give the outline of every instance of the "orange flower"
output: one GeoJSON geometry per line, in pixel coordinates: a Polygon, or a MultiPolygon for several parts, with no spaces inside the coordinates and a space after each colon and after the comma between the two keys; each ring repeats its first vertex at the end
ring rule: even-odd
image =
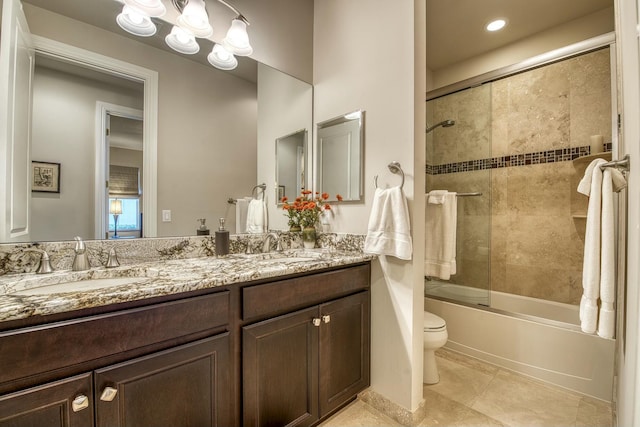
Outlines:
{"type": "Polygon", "coordinates": [[[323,200],[324,198],[325,200],[329,198],[329,194],[325,192],[321,195],[323,200]]]}
{"type": "Polygon", "coordinates": [[[307,195],[312,193],[312,191],[310,190],[304,190],[301,192],[303,195],[307,195]]]}
{"type": "Polygon", "coordinates": [[[329,204],[325,204],[327,205],[324,205],[324,209],[327,210],[331,210],[331,206],[329,204]]]}
{"type": "Polygon", "coordinates": [[[343,198],[340,194],[336,194],[336,196],[337,200],[341,202],[343,199],[343,198]]]}
{"type": "Polygon", "coordinates": [[[281,202],[285,203],[286,202],[288,201],[288,197],[287,196],[283,196],[281,200],[281,202]]]}

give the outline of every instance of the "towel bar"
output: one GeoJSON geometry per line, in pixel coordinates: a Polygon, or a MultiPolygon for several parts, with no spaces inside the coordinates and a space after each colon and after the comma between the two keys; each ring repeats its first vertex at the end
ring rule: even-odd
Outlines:
{"type": "MultiPolygon", "coordinates": [[[[392,161],[392,162],[388,164],[388,169],[394,174],[401,174],[402,181],[401,182],[400,187],[402,188],[404,184],[405,180],[405,175],[401,167],[400,163],[396,161],[392,161]]],[[[374,175],[374,182],[375,188],[378,188],[377,182],[378,178],[378,175],[374,175]]]]}
{"type": "Polygon", "coordinates": [[[612,167],[618,168],[627,173],[630,169],[630,157],[628,154],[623,157],[623,159],[611,161],[606,163],[602,164],[599,166],[601,170],[604,170],[605,168],[612,167]]]}
{"type": "Polygon", "coordinates": [[[470,192],[468,193],[458,193],[457,192],[456,197],[468,197],[477,196],[481,196],[484,194],[481,192],[470,192]]]}

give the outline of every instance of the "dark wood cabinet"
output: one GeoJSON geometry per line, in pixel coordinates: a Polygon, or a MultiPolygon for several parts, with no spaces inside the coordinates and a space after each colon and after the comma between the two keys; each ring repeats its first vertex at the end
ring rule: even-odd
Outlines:
{"type": "Polygon", "coordinates": [[[168,296],[156,301],[106,307],[97,312],[78,312],[16,327],[0,330],[0,427],[63,427],[170,426],[174,427],[231,426],[315,426],[369,385],[370,319],[370,264],[363,263],[309,274],[300,274],[221,287],[214,290],[168,296]]]}
{"type": "Polygon", "coordinates": [[[228,334],[206,339],[95,371],[96,409],[96,427],[119,426],[157,426],[188,427],[227,426],[231,423],[229,361],[229,345],[228,334]]]}
{"type": "Polygon", "coordinates": [[[92,380],[91,372],[69,378],[0,397],[0,427],[90,427],[94,425],[94,415],[92,380]]]}
{"type": "Polygon", "coordinates": [[[320,306],[320,316],[322,323],[319,329],[320,338],[319,353],[319,408],[321,417],[327,415],[368,386],[370,382],[370,292],[362,292],[352,296],[343,298],[320,306]]]}
{"type": "Polygon", "coordinates": [[[369,385],[369,352],[370,348],[369,291],[360,293],[243,327],[243,346],[242,350],[243,368],[243,426],[310,426],[348,401],[369,385]]]}

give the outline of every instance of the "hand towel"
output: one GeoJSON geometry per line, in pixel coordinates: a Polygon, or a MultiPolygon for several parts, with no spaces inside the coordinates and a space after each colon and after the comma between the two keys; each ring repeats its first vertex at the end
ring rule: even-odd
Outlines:
{"type": "Polygon", "coordinates": [[[445,200],[445,196],[448,194],[448,190],[433,190],[428,193],[427,194],[427,203],[430,204],[443,204],[445,200]]]}
{"type": "Polygon", "coordinates": [[[626,181],[623,175],[619,170],[611,168],[607,168],[603,171],[602,186],[601,240],[600,263],[600,297],[601,303],[598,320],[597,334],[602,337],[607,338],[613,338],[615,330],[615,273],[616,269],[615,254],[615,228],[613,192],[617,192],[626,186],[626,181]]]}
{"type": "MultiPolygon", "coordinates": [[[[455,192],[446,192],[443,197],[443,203],[439,204],[430,203],[429,201],[432,197],[432,191],[426,195],[427,199],[425,218],[426,222],[425,227],[426,238],[425,239],[425,275],[430,276],[437,277],[443,280],[449,280],[451,275],[456,274],[456,248],[457,226],[457,197],[455,192]]],[[[440,193],[436,193],[438,198],[440,193]]]]}
{"type": "Polygon", "coordinates": [[[600,159],[596,159],[589,164],[581,181],[578,186],[578,192],[589,196],[584,246],[583,273],[582,281],[583,293],[580,304],[580,318],[582,331],[586,333],[595,333],[597,326],[598,308],[597,303],[600,287],[600,257],[601,243],[600,239],[601,223],[602,175],[602,171],[599,166],[607,161],[600,159]]]}
{"type": "Polygon", "coordinates": [[[262,233],[266,232],[268,224],[267,221],[267,209],[266,204],[264,200],[254,199],[249,202],[247,215],[246,230],[247,233],[262,233]]]}
{"type": "Polygon", "coordinates": [[[371,213],[369,218],[368,229],[364,244],[364,252],[381,255],[389,255],[404,260],[410,260],[412,255],[412,241],[410,231],[410,223],[407,202],[401,187],[394,187],[386,189],[377,188],[374,195],[371,213]]]}
{"type": "Polygon", "coordinates": [[[250,197],[244,197],[236,200],[236,234],[246,233],[247,217],[248,212],[248,208],[249,202],[253,199],[250,197]]]}

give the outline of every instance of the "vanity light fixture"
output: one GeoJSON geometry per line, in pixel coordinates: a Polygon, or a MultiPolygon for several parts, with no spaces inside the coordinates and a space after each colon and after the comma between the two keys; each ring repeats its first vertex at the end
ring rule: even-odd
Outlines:
{"type": "Polygon", "coordinates": [[[143,37],[149,37],[154,35],[157,31],[156,27],[152,22],[149,16],[125,4],[121,13],[116,18],[118,25],[126,31],[132,34],[143,37]]]}
{"type": "Polygon", "coordinates": [[[227,50],[223,45],[218,44],[214,44],[212,51],[208,54],[207,59],[210,64],[215,67],[222,70],[231,70],[237,67],[238,62],[234,55],[227,50]]]}
{"type": "Polygon", "coordinates": [[[196,54],[200,49],[200,45],[196,42],[195,37],[192,33],[179,26],[173,26],[170,34],[165,37],[165,41],[169,47],[180,53],[187,54],[196,54]]]}
{"type": "MultiPolygon", "coordinates": [[[[165,38],[167,45],[178,52],[185,54],[195,54],[201,49],[195,38],[209,38],[213,33],[213,29],[209,21],[209,16],[206,10],[205,0],[171,0],[172,4],[180,14],[176,24],[165,38]]],[[[234,55],[241,56],[250,56],[253,52],[247,32],[247,26],[249,22],[236,8],[224,0],[217,0],[236,14],[226,35],[221,44],[215,44],[207,59],[215,67],[225,70],[231,70],[237,67],[238,62],[234,55]]],[[[116,0],[124,4],[122,11],[116,18],[118,25],[126,31],[137,36],[148,37],[153,36],[156,32],[156,27],[151,18],[163,16],[166,12],[166,8],[161,0],[116,0]]]]}
{"type": "Polygon", "coordinates": [[[485,27],[487,31],[492,32],[498,31],[502,29],[506,26],[507,23],[505,19],[497,19],[488,23],[485,27]]]}

